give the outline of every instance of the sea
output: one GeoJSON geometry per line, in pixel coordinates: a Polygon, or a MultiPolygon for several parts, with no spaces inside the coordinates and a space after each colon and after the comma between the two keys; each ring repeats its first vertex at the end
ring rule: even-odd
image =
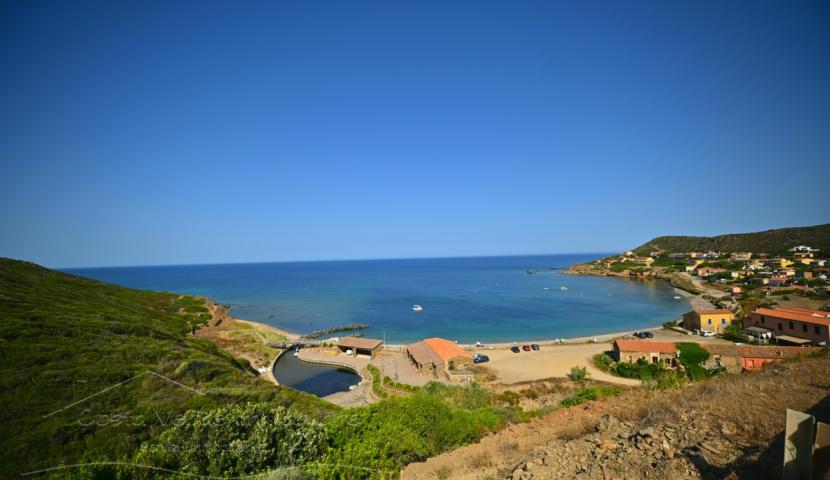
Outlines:
{"type": "Polygon", "coordinates": [[[69,273],[133,288],[208,296],[218,302],[230,305],[233,316],[269,324],[300,334],[350,324],[367,324],[370,328],[362,331],[367,337],[383,339],[389,344],[403,344],[431,337],[443,337],[463,343],[528,341],[581,337],[653,327],[669,320],[677,320],[692,307],[685,298],[677,299],[673,288],[663,281],[568,275],[561,272],[567,266],[603,257],[608,254],[558,255],[295,262],[65,269],[69,273]],[[419,313],[412,309],[419,304],[423,310],[419,313]]]}

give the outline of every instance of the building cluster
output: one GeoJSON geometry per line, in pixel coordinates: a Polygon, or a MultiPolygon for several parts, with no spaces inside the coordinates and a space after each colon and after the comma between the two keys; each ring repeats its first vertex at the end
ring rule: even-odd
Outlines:
{"type": "MultiPolygon", "coordinates": [[[[760,370],[765,364],[814,352],[820,349],[789,346],[766,346],[740,345],[716,343],[702,343],[699,345],[709,353],[709,357],[702,366],[709,369],[716,368],[724,368],[728,371],[733,372],[745,370],[752,371],[760,370]]],[[[633,363],[640,361],[662,365],[668,368],[679,366],[680,351],[675,343],[671,342],[620,339],[615,341],[613,346],[612,357],[615,361],[633,363]]]]}
{"type": "Polygon", "coordinates": [[[632,251],[621,252],[617,257],[606,259],[603,266],[609,269],[616,265],[631,268],[629,275],[640,274],[655,267],[660,267],[668,271],[683,271],[717,285],[725,291],[737,295],[756,290],[760,293],[767,294],[788,290],[830,296],[830,288],[827,281],[830,276],[830,265],[826,259],[820,257],[821,250],[800,244],[779,255],[746,251],[724,252],[669,252],[652,251],[649,256],[640,256],[632,251]]]}

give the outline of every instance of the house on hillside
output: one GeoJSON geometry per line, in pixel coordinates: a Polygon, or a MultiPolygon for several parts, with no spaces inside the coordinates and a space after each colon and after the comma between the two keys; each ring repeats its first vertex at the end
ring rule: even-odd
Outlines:
{"type": "Polygon", "coordinates": [[[792,307],[793,308],[776,308],[772,309],[760,308],[750,313],[742,322],[745,329],[751,326],[766,328],[771,330],[779,344],[783,343],[797,346],[812,344],[822,346],[830,345],[830,312],[812,310],[792,307]]]}
{"type": "Polygon", "coordinates": [[[752,256],[752,252],[734,252],[730,254],[730,260],[734,262],[735,261],[748,261],[750,260],[752,256]]]}
{"type": "Polygon", "coordinates": [[[790,252],[807,253],[813,253],[819,251],[818,249],[814,249],[808,246],[803,245],[799,245],[789,249],[790,252]]]}
{"type": "Polygon", "coordinates": [[[726,272],[727,270],[723,268],[717,267],[701,267],[697,269],[697,275],[700,277],[708,277],[720,273],[726,272]]]}
{"type": "Polygon", "coordinates": [[[615,361],[633,363],[641,359],[651,363],[659,363],[668,366],[672,366],[676,365],[677,354],[678,350],[674,343],[668,342],[620,339],[614,342],[613,349],[611,356],[615,361]]]}
{"type": "Polygon", "coordinates": [[[794,263],[793,261],[785,258],[774,258],[769,260],[768,260],[767,264],[775,268],[785,268],[793,265],[794,263]]]}
{"type": "Polygon", "coordinates": [[[648,266],[655,262],[655,259],[651,257],[641,257],[637,256],[639,257],[633,257],[628,260],[636,264],[648,266]]]}
{"type": "Polygon", "coordinates": [[[423,373],[436,373],[440,370],[451,369],[464,365],[472,363],[472,356],[467,352],[452,341],[441,338],[430,338],[406,346],[406,354],[417,370],[423,373]]]}
{"type": "Polygon", "coordinates": [[[710,332],[721,333],[730,325],[735,321],[735,315],[730,309],[710,309],[706,310],[702,309],[700,310],[694,310],[683,315],[683,327],[692,331],[697,330],[710,332]]]}
{"type": "Polygon", "coordinates": [[[743,370],[752,371],[760,370],[765,364],[814,352],[820,350],[816,348],[793,347],[779,346],[758,346],[710,343],[700,345],[709,352],[710,357],[703,366],[707,368],[716,368],[723,367],[732,372],[738,372],[743,370]]]}

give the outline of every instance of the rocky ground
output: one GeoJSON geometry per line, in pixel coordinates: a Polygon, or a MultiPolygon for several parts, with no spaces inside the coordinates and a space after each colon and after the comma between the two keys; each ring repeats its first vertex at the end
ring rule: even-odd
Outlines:
{"type": "MultiPolygon", "coordinates": [[[[816,415],[819,421],[830,422],[830,356],[823,357],[773,365],[764,372],[729,376],[697,384],[678,390],[655,392],[633,389],[618,397],[558,411],[528,424],[516,425],[471,445],[405,468],[402,478],[483,479],[659,479],[749,479],[780,478],[783,459],[783,433],[786,407],[816,415]]],[[[830,479],[830,471],[824,466],[815,478],[830,479]]]]}

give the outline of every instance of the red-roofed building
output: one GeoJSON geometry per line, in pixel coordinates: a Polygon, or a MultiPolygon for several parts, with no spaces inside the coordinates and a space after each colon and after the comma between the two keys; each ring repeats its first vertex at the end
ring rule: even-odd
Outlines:
{"type": "Polygon", "coordinates": [[[441,367],[451,368],[472,362],[471,355],[452,341],[440,338],[431,338],[406,346],[406,352],[408,357],[419,371],[426,372],[434,372],[441,367]]]}
{"type": "Polygon", "coordinates": [[[778,340],[782,337],[792,337],[807,340],[817,345],[825,346],[830,344],[830,312],[819,311],[800,308],[777,308],[773,309],[759,308],[748,315],[743,321],[743,328],[754,326],[770,329],[778,340]]]}
{"type": "Polygon", "coordinates": [[[616,362],[627,362],[632,363],[636,362],[640,359],[653,363],[662,363],[666,365],[675,365],[678,350],[674,343],[668,342],[620,339],[614,342],[612,356],[616,362]]]}

